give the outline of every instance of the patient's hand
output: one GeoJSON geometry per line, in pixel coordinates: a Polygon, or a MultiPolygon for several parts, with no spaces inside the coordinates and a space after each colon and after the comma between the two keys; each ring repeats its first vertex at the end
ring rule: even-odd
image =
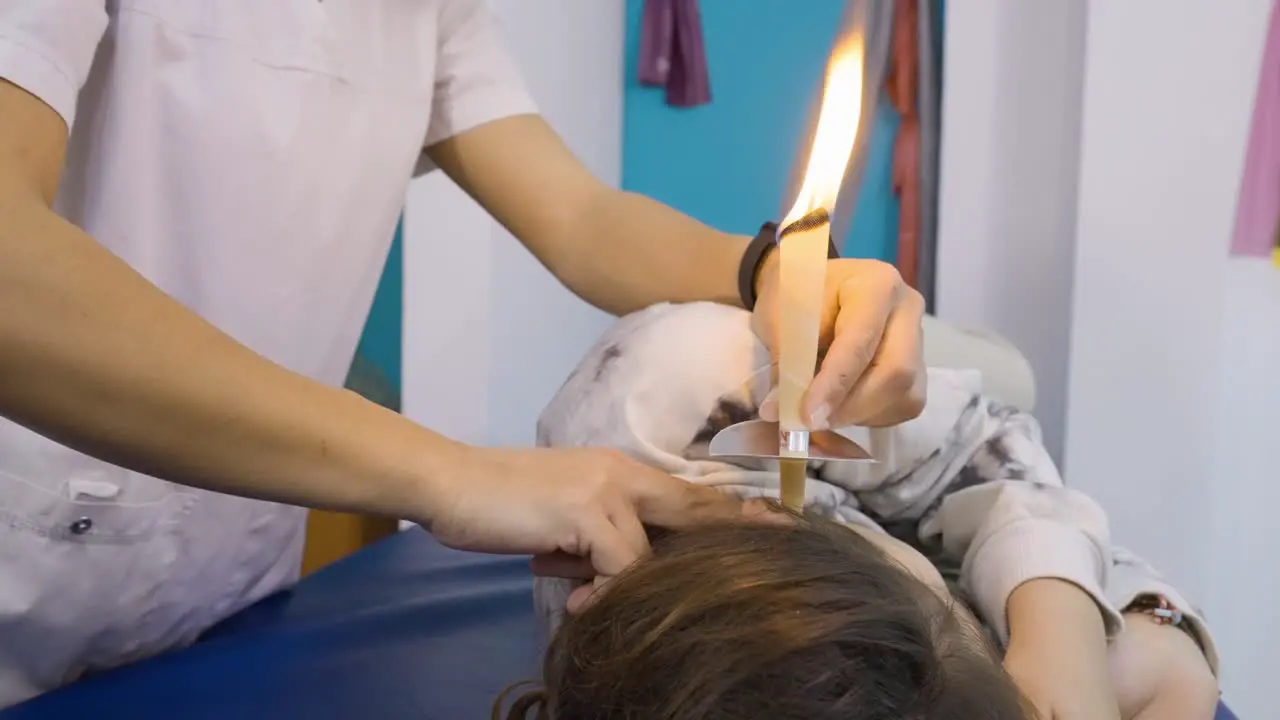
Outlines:
{"type": "Polygon", "coordinates": [[[1109,675],[1107,641],[1102,615],[1091,596],[1070,583],[1054,579],[1038,579],[1022,584],[1010,597],[1008,608],[1010,639],[1003,666],[1045,720],[1120,720],[1120,709],[1109,675]]]}
{"type": "Polygon", "coordinates": [[[1157,720],[1208,720],[1214,716],[1219,698],[1218,684],[1203,651],[1193,638],[1178,627],[1158,624],[1149,616],[1141,613],[1128,613],[1125,617],[1125,629],[1112,643],[1110,654],[1112,676],[1124,717],[1157,720]]]}

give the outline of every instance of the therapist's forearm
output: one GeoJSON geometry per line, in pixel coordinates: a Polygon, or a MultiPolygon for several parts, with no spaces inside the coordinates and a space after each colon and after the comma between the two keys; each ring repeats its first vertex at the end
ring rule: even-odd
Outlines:
{"type": "Polygon", "coordinates": [[[737,285],[738,265],[750,239],[720,232],[651,199],[612,188],[593,175],[540,116],[524,114],[488,122],[430,146],[426,151],[434,162],[518,238],[562,282],[577,295],[601,309],[620,315],[663,301],[681,302],[707,300],[733,305],[741,304],[737,285]]]}
{"type": "Polygon", "coordinates": [[[349,392],[317,383],[272,363],[244,347],[174,301],[91,238],[44,207],[40,198],[0,183],[0,414],[73,448],[121,466],[193,486],[287,503],[425,520],[426,486],[444,476],[461,447],[349,392]]]}
{"type": "Polygon", "coordinates": [[[578,223],[576,232],[586,239],[575,244],[587,250],[571,258],[561,268],[552,268],[570,288],[589,302],[613,314],[625,314],[658,302],[712,301],[741,307],[737,281],[739,264],[750,238],[717,231],[652,199],[633,193],[610,190],[604,191],[578,223]]]}

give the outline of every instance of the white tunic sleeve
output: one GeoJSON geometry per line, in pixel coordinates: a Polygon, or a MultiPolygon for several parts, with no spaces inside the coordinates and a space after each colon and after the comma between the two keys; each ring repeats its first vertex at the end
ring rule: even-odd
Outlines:
{"type": "Polygon", "coordinates": [[[103,0],[10,0],[0,3],[0,77],[36,96],[59,114],[69,129],[73,123],[78,95],[88,76],[98,44],[107,26],[108,18],[103,0]]]}
{"type": "Polygon", "coordinates": [[[438,50],[431,118],[424,145],[429,146],[487,122],[509,116],[537,112],[535,107],[511,58],[506,51],[492,11],[484,0],[442,0],[438,25],[438,50]]]}

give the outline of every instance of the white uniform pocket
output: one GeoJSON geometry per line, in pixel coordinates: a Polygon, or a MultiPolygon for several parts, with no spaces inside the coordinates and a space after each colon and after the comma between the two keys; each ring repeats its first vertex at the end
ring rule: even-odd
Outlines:
{"type": "Polygon", "coordinates": [[[0,421],[0,707],[72,680],[99,658],[124,657],[164,634],[165,624],[129,622],[140,616],[164,617],[174,591],[166,581],[182,569],[174,564],[184,540],[177,530],[198,505],[198,493],[95,461],[5,421],[0,421]]]}
{"type": "Polygon", "coordinates": [[[195,494],[177,492],[152,480],[154,491],[145,498],[128,497],[130,474],[125,470],[88,462],[83,472],[70,477],[47,479],[38,482],[21,478],[4,471],[0,462],[0,525],[12,532],[25,532],[68,542],[127,544],[148,540],[177,522],[177,516],[191,507],[195,500],[195,494]]]}

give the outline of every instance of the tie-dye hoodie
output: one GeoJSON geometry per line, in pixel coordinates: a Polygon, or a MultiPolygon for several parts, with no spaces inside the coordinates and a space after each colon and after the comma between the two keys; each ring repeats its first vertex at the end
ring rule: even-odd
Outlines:
{"type": "MultiPolygon", "coordinates": [[[[927,405],[919,418],[887,430],[851,428],[840,431],[870,450],[879,463],[811,463],[806,493],[807,509],[832,515],[846,522],[889,533],[915,547],[936,566],[1002,642],[1006,642],[1005,604],[1015,587],[1031,579],[1050,577],[1071,581],[1092,596],[1105,616],[1109,634],[1122,628],[1121,610],[1142,594],[1163,594],[1186,612],[1215,670],[1217,661],[1210,638],[1188,602],[1137,556],[1111,545],[1106,514],[1090,497],[1066,487],[1041,442],[1039,428],[1033,417],[983,396],[977,371],[929,369],[927,405]]],[[[767,388],[768,354],[751,333],[747,312],[716,304],[657,305],[619,320],[590,351],[544,410],[538,423],[538,442],[543,447],[593,446],[614,448],[687,480],[744,496],[778,496],[778,473],[763,466],[745,467],[708,458],[706,445],[719,429],[754,416],[767,388]]],[[[534,592],[540,615],[552,628],[558,623],[570,583],[539,578],[534,592]]]]}

